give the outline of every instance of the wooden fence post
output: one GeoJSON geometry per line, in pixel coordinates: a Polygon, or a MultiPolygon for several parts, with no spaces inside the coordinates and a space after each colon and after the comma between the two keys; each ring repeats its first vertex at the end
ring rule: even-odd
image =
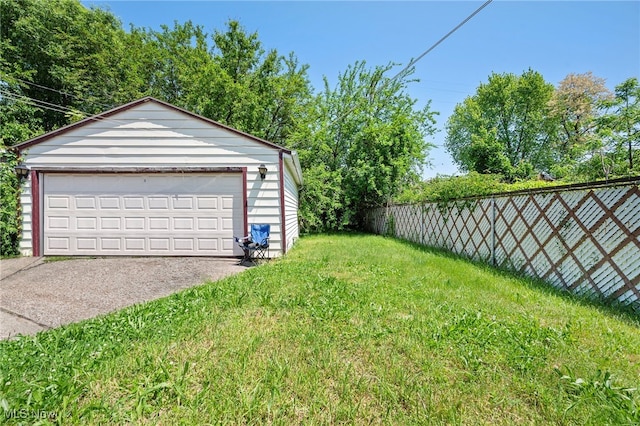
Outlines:
{"type": "Polygon", "coordinates": [[[496,231],[495,226],[496,212],[496,208],[495,197],[492,197],[491,200],[491,263],[494,267],[496,264],[495,250],[496,244],[496,231]]]}

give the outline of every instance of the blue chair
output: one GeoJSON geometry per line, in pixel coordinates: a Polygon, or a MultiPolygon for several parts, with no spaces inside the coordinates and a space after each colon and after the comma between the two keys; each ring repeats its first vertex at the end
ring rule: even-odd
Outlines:
{"type": "Polygon", "coordinates": [[[269,258],[269,248],[270,228],[270,224],[251,224],[250,235],[242,238],[234,237],[236,242],[244,252],[244,256],[240,263],[248,261],[255,263],[255,261],[269,258]]]}

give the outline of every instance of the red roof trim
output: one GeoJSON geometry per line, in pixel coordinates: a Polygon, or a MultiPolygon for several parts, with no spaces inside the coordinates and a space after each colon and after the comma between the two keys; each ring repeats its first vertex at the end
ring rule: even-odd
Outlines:
{"type": "Polygon", "coordinates": [[[35,257],[40,257],[42,252],[41,247],[41,224],[40,219],[41,215],[40,206],[40,177],[38,172],[34,170],[30,171],[31,183],[32,220],[32,255],[35,257]]]}
{"type": "Polygon", "coordinates": [[[247,167],[242,167],[242,174],[243,196],[242,200],[243,206],[243,237],[248,235],[249,230],[248,221],[248,207],[247,184],[247,167]]]}
{"type": "Polygon", "coordinates": [[[211,125],[224,129],[245,137],[262,144],[286,153],[291,155],[291,151],[283,147],[215,121],[199,115],[184,109],[151,97],[145,97],[140,99],[99,114],[84,119],[80,121],[49,132],[13,146],[14,149],[21,151],[55,137],[86,125],[93,122],[110,117],[148,102],[153,102],[182,113],[211,125]]]}

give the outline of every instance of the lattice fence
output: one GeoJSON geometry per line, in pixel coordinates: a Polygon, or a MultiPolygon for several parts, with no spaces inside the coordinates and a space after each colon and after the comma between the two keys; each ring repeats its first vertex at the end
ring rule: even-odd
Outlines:
{"type": "Polygon", "coordinates": [[[458,201],[442,205],[433,203],[391,206],[371,211],[369,223],[373,232],[397,237],[424,245],[443,248],[476,260],[484,261],[546,280],[553,286],[577,293],[613,299],[640,308],[640,191],[637,182],[625,181],[597,187],[559,187],[551,190],[458,201]]]}

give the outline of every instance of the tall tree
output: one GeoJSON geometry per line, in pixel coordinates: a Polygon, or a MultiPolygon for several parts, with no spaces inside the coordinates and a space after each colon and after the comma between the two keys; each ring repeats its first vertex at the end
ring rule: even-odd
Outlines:
{"type": "Polygon", "coordinates": [[[604,79],[595,76],[590,72],[582,74],[569,74],[558,85],[549,104],[551,117],[558,121],[558,134],[554,154],[556,161],[579,161],[585,154],[596,137],[597,119],[600,113],[599,104],[612,97],[611,92],[606,88],[604,79]]]}
{"type": "Polygon", "coordinates": [[[180,107],[189,108],[189,99],[193,91],[192,78],[206,68],[213,59],[210,54],[207,42],[207,35],[201,26],[194,25],[190,20],[184,23],[174,22],[173,28],[163,24],[159,31],[143,28],[133,28],[129,37],[129,43],[135,46],[137,52],[136,61],[139,65],[139,76],[147,87],[146,92],[153,96],[180,107]]]}
{"type": "Polygon", "coordinates": [[[384,76],[393,66],[367,68],[365,62],[357,62],[339,75],[336,87],[331,88],[325,77],[324,90],[318,94],[310,105],[307,113],[299,123],[297,132],[290,137],[290,146],[298,149],[305,176],[305,186],[301,194],[301,216],[305,230],[326,230],[361,225],[365,214],[371,206],[386,202],[397,193],[404,184],[418,179],[421,167],[426,161],[428,150],[432,145],[425,140],[434,133],[434,112],[430,111],[429,103],[421,109],[416,108],[416,103],[406,92],[411,72],[405,73],[395,80],[384,76]]]}
{"type": "Polygon", "coordinates": [[[228,125],[280,144],[284,144],[288,134],[292,131],[296,110],[309,98],[311,90],[307,75],[308,65],[300,65],[293,52],[288,57],[280,56],[276,50],[265,51],[256,33],[249,33],[236,21],[228,21],[226,31],[215,31],[213,38],[214,44],[211,49],[211,61],[206,61],[189,75],[190,91],[186,101],[193,110],[228,125]]]}
{"type": "Polygon", "coordinates": [[[498,172],[508,177],[514,177],[527,172],[532,168],[547,169],[551,163],[550,143],[554,140],[553,126],[548,117],[548,104],[553,92],[553,85],[546,82],[540,74],[532,70],[527,70],[520,77],[513,74],[492,74],[487,83],[479,86],[475,95],[469,97],[455,107],[454,112],[447,122],[446,148],[463,171],[498,172]],[[497,156],[501,157],[497,161],[487,162],[482,159],[497,156]]]}
{"type": "Polygon", "coordinates": [[[600,127],[600,133],[603,137],[603,145],[607,145],[613,150],[626,153],[626,159],[629,173],[634,170],[634,152],[640,145],[640,84],[637,78],[633,77],[626,80],[615,87],[615,98],[602,101],[602,106],[606,111],[599,121],[600,127]]]}
{"type": "Polygon", "coordinates": [[[83,113],[92,114],[129,100],[138,94],[137,88],[127,84],[130,71],[127,58],[132,54],[126,47],[126,37],[118,19],[112,13],[99,9],[87,9],[76,0],[0,0],[0,40],[2,51],[0,62],[0,79],[6,84],[2,86],[3,99],[36,105],[36,117],[42,130],[51,130],[66,124],[76,115],[83,113]]]}

